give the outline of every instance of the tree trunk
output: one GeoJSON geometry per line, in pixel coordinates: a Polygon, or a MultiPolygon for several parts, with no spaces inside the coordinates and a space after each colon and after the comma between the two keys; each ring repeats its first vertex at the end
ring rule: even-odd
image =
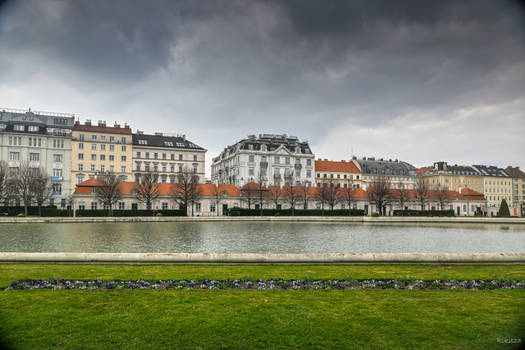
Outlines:
{"type": "Polygon", "coordinates": [[[24,216],[27,217],[28,215],[28,207],[26,203],[24,203],[24,216]]]}
{"type": "Polygon", "coordinates": [[[109,205],[109,216],[112,217],[113,215],[112,205],[109,205]]]}
{"type": "Polygon", "coordinates": [[[41,218],[42,214],[42,210],[41,212],[42,205],[40,203],[38,206],[38,214],[41,218]]]}

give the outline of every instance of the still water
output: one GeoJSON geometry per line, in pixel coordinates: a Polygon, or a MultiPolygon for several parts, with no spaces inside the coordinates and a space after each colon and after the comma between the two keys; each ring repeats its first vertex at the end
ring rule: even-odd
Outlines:
{"type": "Polygon", "coordinates": [[[0,251],[11,252],[156,252],[191,253],[199,252],[222,253],[226,252],[239,253],[416,253],[471,253],[484,252],[525,253],[525,225],[482,224],[398,224],[326,223],[268,222],[158,222],[156,223],[69,223],[47,224],[0,224],[0,251]]]}

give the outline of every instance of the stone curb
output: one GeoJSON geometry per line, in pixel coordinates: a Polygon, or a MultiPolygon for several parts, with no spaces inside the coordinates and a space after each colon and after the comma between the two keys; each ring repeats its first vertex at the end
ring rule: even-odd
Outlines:
{"type": "Polygon", "coordinates": [[[471,264],[516,263],[525,263],[525,253],[476,253],[472,254],[456,253],[364,253],[346,254],[342,253],[330,254],[247,254],[225,253],[62,253],[38,253],[0,252],[0,263],[7,263],[23,262],[28,263],[118,263],[139,263],[156,264],[160,263],[183,264],[203,263],[210,264],[261,264],[309,264],[356,263],[395,263],[432,264],[450,263],[471,264]]]}

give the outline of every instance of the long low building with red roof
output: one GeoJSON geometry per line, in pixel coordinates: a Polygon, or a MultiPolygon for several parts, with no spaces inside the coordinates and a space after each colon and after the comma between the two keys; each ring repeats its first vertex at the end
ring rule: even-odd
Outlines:
{"type": "MultiPolygon", "coordinates": [[[[374,202],[370,200],[367,192],[361,188],[286,186],[282,187],[276,186],[263,187],[255,183],[251,182],[240,188],[232,185],[198,184],[198,194],[191,211],[188,207],[188,215],[205,216],[225,215],[228,209],[236,207],[257,209],[261,206],[266,209],[290,209],[292,205],[296,209],[363,209],[367,215],[377,211],[374,202]]],[[[464,189],[460,192],[447,190],[444,196],[437,191],[432,190],[428,192],[424,202],[424,210],[452,209],[457,216],[476,215],[484,212],[486,208],[486,201],[483,194],[469,189],[464,189]]],[[[75,210],[90,209],[105,209],[95,193],[102,184],[100,179],[90,179],[77,185],[76,189],[72,197],[75,210]]],[[[383,215],[392,215],[395,209],[421,209],[421,202],[418,197],[415,190],[392,190],[388,196],[383,215]],[[399,201],[402,193],[403,200],[399,201]]],[[[157,183],[159,196],[152,202],[152,209],[158,210],[165,209],[180,209],[181,205],[177,199],[180,194],[180,185],[176,183],[157,183]]],[[[121,182],[118,186],[121,197],[114,209],[146,209],[146,204],[137,199],[137,182],[121,182]]]]}

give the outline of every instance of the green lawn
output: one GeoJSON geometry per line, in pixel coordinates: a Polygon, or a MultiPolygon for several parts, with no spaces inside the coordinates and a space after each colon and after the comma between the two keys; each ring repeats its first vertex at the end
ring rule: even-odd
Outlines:
{"type": "MultiPolygon", "coordinates": [[[[516,338],[525,333],[525,290],[445,291],[372,290],[366,291],[254,291],[250,290],[204,291],[60,291],[44,290],[40,291],[0,291],[0,331],[5,344],[16,349],[136,349],[167,349],[178,348],[199,349],[305,348],[326,349],[513,349],[510,345],[496,342],[498,338],[516,338]]],[[[525,279],[525,265],[447,266],[411,265],[106,265],[0,264],[0,288],[16,280],[32,278],[104,279],[151,278],[156,279],[269,277],[298,278],[307,276],[315,278],[400,278],[435,279],[445,277],[463,279],[514,278],[525,279]]]]}

